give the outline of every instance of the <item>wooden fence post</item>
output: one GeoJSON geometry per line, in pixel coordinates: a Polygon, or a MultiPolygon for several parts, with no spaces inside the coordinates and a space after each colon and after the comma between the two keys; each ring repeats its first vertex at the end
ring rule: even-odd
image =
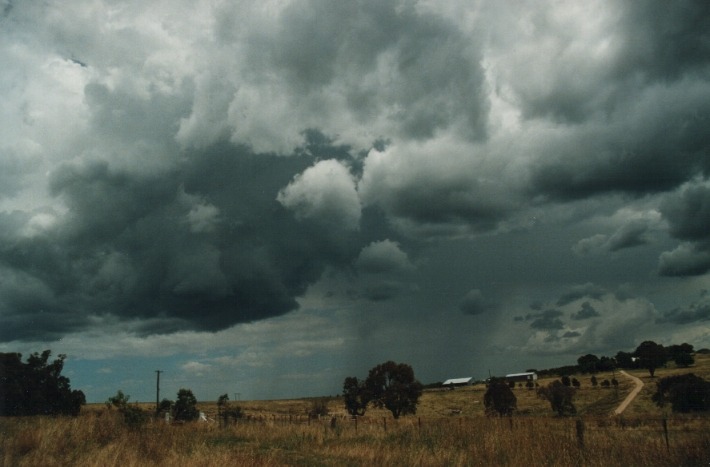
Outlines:
{"type": "Polygon", "coordinates": [[[669,442],[669,437],[667,423],[667,419],[664,417],[662,420],[662,426],[664,434],[665,442],[666,442],[667,450],[670,451],[669,442]]]}
{"type": "Polygon", "coordinates": [[[578,445],[580,449],[584,449],[584,423],[581,419],[577,419],[579,420],[576,420],[576,433],[578,445]]]}

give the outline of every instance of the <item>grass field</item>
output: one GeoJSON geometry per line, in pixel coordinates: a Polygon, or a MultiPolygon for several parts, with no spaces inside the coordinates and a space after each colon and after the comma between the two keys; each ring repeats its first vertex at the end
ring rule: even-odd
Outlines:
{"type": "MultiPolygon", "coordinates": [[[[482,402],[485,388],[479,385],[448,391],[426,391],[421,399],[417,415],[394,420],[387,411],[370,410],[357,423],[346,418],[339,398],[328,400],[332,416],[310,421],[306,415],[314,400],[249,401],[239,403],[248,418],[224,427],[215,422],[172,425],[153,419],[140,429],[127,429],[118,414],[100,405],[87,406],[78,418],[0,418],[0,463],[4,466],[27,465],[37,466],[68,465],[86,466],[177,465],[408,465],[442,466],[480,465],[707,465],[710,461],[710,415],[678,416],[654,405],[649,399],[655,388],[647,371],[633,371],[646,383],[644,390],[622,416],[612,417],[611,412],[632,388],[630,380],[617,374],[619,390],[592,387],[587,375],[575,375],[583,385],[576,393],[577,418],[554,417],[548,403],[537,398],[533,390],[515,388],[519,411],[511,420],[484,417],[482,402]]],[[[710,380],[710,356],[698,355],[695,367],[688,369],[664,368],[657,371],[656,378],[678,373],[693,372],[710,380]]],[[[198,405],[209,417],[214,417],[217,404],[208,402],[198,405]]],[[[612,375],[600,374],[598,380],[611,379],[612,375]]]]}

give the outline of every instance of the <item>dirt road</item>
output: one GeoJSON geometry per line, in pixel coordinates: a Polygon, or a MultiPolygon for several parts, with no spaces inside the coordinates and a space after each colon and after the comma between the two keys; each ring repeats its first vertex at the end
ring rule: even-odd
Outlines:
{"type": "Polygon", "coordinates": [[[625,372],[626,371],[621,370],[620,373],[634,381],[635,387],[622,403],[614,410],[614,415],[618,415],[622,413],[627,407],[631,403],[641,390],[643,388],[644,384],[640,379],[625,372]]]}

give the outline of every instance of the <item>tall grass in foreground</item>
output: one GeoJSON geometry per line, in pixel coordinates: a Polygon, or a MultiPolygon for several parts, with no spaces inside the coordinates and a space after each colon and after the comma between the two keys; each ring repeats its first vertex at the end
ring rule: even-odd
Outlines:
{"type": "Polygon", "coordinates": [[[647,420],[593,418],[585,419],[583,437],[579,437],[575,419],[543,418],[488,419],[483,417],[451,417],[425,420],[409,417],[396,421],[382,418],[364,419],[357,423],[339,418],[333,428],[329,420],[307,424],[275,421],[248,422],[222,427],[215,423],[197,423],[174,426],[155,419],[139,430],[128,430],[113,411],[86,413],[78,418],[48,418],[0,419],[0,463],[4,466],[48,466],[57,465],[90,466],[188,465],[192,466],[233,465],[423,465],[428,466],[511,465],[706,465],[710,460],[710,420],[706,418],[674,418],[667,421],[668,445],[659,419],[647,420]]]}

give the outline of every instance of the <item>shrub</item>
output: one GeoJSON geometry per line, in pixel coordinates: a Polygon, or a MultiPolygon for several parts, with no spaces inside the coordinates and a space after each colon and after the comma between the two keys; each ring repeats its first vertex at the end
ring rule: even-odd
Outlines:
{"type": "Polygon", "coordinates": [[[517,409],[517,399],[510,387],[503,379],[494,378],[489,382],[488,388],[484,396],[484,401],[485,411],[487,415],[511,416],[513,411],[517,409]]]}
{"type": "Polygon", "coordinates": [[[703,411],[710,409],[710,383],[701,378],[692,373],[688,374],[670,376],[662,378],[657,384],[657,392],[652,396],[652,400],[660,407],[664,406],[667,402],[671,402],[671,408],[673,412],[680,412],[703,411]]]}
{"type": "Polygon", "coordinates": [[[312,400],[311,405],[307,413],[309,417],[313,419],[328,415],[329,411],[327,403],[327,399],[322,398],[312,400]]]}
{"type": "Polygon", "coordinates": [[[191,390],[187,389],[180,389],[177,394],[177,398],[173,408],[175,420],[184,421],[191,421],[196,420],[199,416],[199,412],[196,406],[197,404],[197,400],[191,390]]]}
{"type": "Polygon", "coordinates": [[[537,392],[537,396],[550,402],[552,410],[560,416],[574,415],[576,413],[576,409],[573,403],[574,389],[561,383],[562,382],[556,380],[544,387],[539,388],[537,392]]]}

